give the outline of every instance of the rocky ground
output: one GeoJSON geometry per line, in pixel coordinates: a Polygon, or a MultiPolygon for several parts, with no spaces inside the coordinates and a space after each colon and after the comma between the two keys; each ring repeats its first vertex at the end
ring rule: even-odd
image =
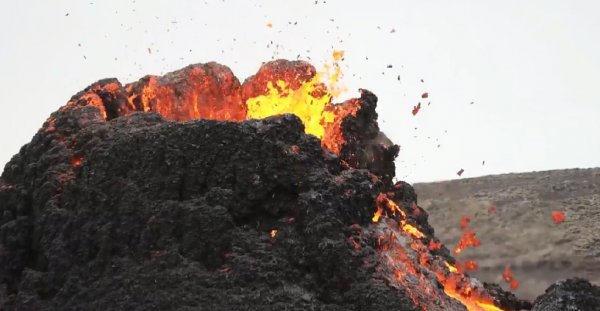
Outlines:
{"type": "Polygon", "coordinates": [[[587,169],[575,169],[489,176],[432,183],[414,184],[419,197],[419,205],[426,209],[430,216],[429,220],[441,240],[452,249],[461,236],[460,219],[463,215],[471,217],[470,227],[482,242],[480,247],[465,250],[459,257],[479,260],[479,270],[473,274],[484,281],[502,283],[502,273],[508,263],[520,284],[516,292],[520,297],[532,299],[541,294],[552,282],[571,277],[584,277],[595,284],[600,284],[600,168],[587,169]],[[566,220],[560,224],[555,224],[551,215],[552,211],[565,211],[566,220]]]}

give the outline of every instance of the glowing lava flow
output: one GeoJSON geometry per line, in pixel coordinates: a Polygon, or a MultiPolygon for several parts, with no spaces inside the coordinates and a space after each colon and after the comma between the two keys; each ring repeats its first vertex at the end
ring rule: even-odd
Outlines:
{"type": "Polygon", "coordinates": [[[325,110],[325,106],[329,104],[331,100],[331,95],[324,92],[323,86],[319,83],[321,76],[316,74],[312,80],[302,84],[300,88],[295,90],[290,88],[287,82],[278,80],[275,87],[272,82],[268,82],[268,93],[260,96],[248,99],[246,103],[248,108],[247,118],[253,118],[260,119],[279,114],[288,113],[292,113],[299,117],[304,123],[306,133],[314,135],[320,139],[324,136],[325,129],[323,123],[331,123],[335,117],[331,112],[325,110]]]}
{"type": "Polygon", "coordinates": [[[179,71],[168,74],[162,77],[148,76],[137,82],[126,86],[128,104],[131,110],[144,111],[153,111],[159,113],[163,118],[178,121],[185,121],[197,119],[207,119],[225,121],[244,121],[246,116],[246,108],[241,99],[241,85],[230,69],[225,66],[213,63],[189,66],[179,71]]]}
{"type": "Polygon", "coordinates": [[[426,236],[416,227],[408,223],[407,213],[385,194],[381,193],[376,199],[377,209],[372,221],[377,223],[378,240],[378,246],[391,275],[394,277],[394,281],[403,284],[408,290],[408,294],[413,300],[418,305],[424,310],[443,310],[454,309],[449,305],[444,305],[436,290],[436,286],[432,284],[429,275],[435,275],[437,279],[443,286],[443,293],[459,302],[470,311],[504,311],[494,304],[492,298],[487,296],[482,285],[476,280],[464,275],[460,269],[430,252],[430,244],[422,240],[426,236]],[[396,221],[386,215],[399,216],[396,221]],[[431,305],[424,305],[423,301],[431,301],[431,305]]]}
{"type": "Polygon", "coordinates": [[[461,219],[461,228],[463,232],[458,244],[454,250],[454,254],[457,255],[461,253],[465,248],[472,247],[480,247],[480,242],[476,236],[476,234],[468,228],[469,221],[470,221],[469,217],[463,216],[461,219]]]}
{"type": "Polygon", "coordinates": [[[349,116],[355,116],[361,105],[360,99],[352,99],[337,105],[331,102],[345,90],[338,84],[341,76],[339,62],[343,57],[343,51],[334,51],[332,65],[325,65],[321,72],[317,72],[308,62],[279,60],[265,63],[256,74],[241,84],[228,67],[216,63],[196,64],[162,76],[147,76],[136,82],[123,86],[115,79],[107,79],[99,81],[73,97],[65,106],[93,106],[100,110],[100,115],[105,121],[138,111],[159,113],[165,119],[181,122],[198,119],[240,122],[249,119],[260,119],[280,114],[290,113],[299,117],[305,126],[305,132],[321,139],[322,146],[334,153],[339,154],[345,142],[345,138],[342,130],[343,120],[349,116]]]}
{"type": "Polygon", "coordinates": [[[467,276],[460,273],[458,269],[450,264],[446,263],[450,273],[445,276],[442,272],[436,271],[437,278],[443,285],[445,294],[461,302],[466,307],[468,311],[502,311],[504,310],[494,305],[491,298],[487,297],[477,288],[473,286],[467,276]]]}
{"type": "MultiPolygon", "coordinates": [[[[332,104],[332,99],[340,94],[344,90],[339,87],[340,69],[338,62],[343,56],[343,51],[334,51],[333,55],[334,61],[333,65],[325,65],[325,72],[313,73],[308,68],[306,72],[301,71],[294,74],[273,72],[267,79],[265,89],[261,94],[246,98],[247,119],[256,118],[260,119],[279,114],[290,113],[294,114],[300,118],[304,124],[306,133],[313,135],[322,140],[322,146],[339,155],[344,141],[341,121],[349,115],[355,116],[360,106],[360,102],[356,100],[350,100],[338,105],[332,104]]],[[[261,71],[269,72],[271,68],[261,68],[261,71]]],[[[261,77],[257,77],[257,84],[261,84],[261,77]]]]}
{"type": "MultiPolygon", "coordinates": [[[[395,215],[396,213],[400,214],[401,218],[399,224],[403,231],[408,233],[416,238],[423,238],[425,235],[415,227],[407,223],[407,216],[405,212],[401,209],[399,207],[395,202],[391,200],[384,194],[380,193],[376,200],[378,207],[378,212],[384,210],[383,206],[386,206],[395,215]]],[[[378,217],[376,221],[374,216],[373,221],[377,223],[378,217]]]]}
{"type": "Polygon", "coordinates": [[[517,280],[515,278],[511,270],[509,265],[506,265],[505,271],[503,273],[503,279],[508,283],[512,290],[518,288],[519,284],[517,280]]]}

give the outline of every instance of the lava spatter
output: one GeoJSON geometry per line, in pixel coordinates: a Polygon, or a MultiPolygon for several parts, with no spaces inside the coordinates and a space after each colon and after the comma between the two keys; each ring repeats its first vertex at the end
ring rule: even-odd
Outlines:
{"type": "MultiPolygon", "coordinates": [[[[426,236],[418,228],[407,223],[407,212],[382,192],[377,198],[377,210],[373,218],[373,222],[377,223],[375,229],[378,246],[389,274],[393,276],[392,282],[398,282],[408,289],[410,297],[424,310],[430,311],[439,310],[451,310],[456,307],[445,305],[440,296],[446,295],[457,300],[470,311],[503,311],[494,302],[492,297],[487,294],[483,285],[476,280],[470,278],[459,269],[431,252],[442,247],[442,245],[431,247],[433,239],[427,244],[421,239],[426,236]],[[438,291],[432,283],[431,274],[443,285],[443,291],[438,291]]],[[[474,262],[468,262],[469,267],[473,268],[474,262]]]]}

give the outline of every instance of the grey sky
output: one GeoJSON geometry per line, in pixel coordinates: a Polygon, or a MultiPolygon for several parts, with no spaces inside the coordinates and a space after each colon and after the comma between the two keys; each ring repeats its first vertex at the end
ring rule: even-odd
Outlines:
{"type": "Polygon", "coordinates": [[[600,166],[600,18],[600,1],[505,0],[501,1],[351,1],[347,0],[307,1],[244,1],[240,0],[208,1],[98,1],[24,1],[4,1],[0,13],[0,163],[5,163],[23,144],[27,143],[49,114],[90,83],[105,77],[116,77],[123,82],[133,81],[146,74],[160,74],[194,63],[216,61],[229,66],[242,81],[257,70],[261,63],[272,58],[310,59],[317,68],[329,59],[332,49],[345,51],[343,82],[352,90],[342,97],[357,96],[356,88],[367,88],[379,95],[380,127],[402,148],[398,162],[398,176],[411,182],[454,178],[461,167],[465,169],[464,177],[520,171],[600,166]],[[426,103],[416,117],[410,113],[423,92],[429,92],[431,105],[426,103]]]}

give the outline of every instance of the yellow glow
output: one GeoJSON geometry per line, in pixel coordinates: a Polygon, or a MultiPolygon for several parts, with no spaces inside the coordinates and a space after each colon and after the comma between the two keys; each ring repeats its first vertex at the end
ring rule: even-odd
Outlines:
{"type": "Polygon", "coordinates": [[[468,311],[505,311],[490,303],[477,301],[470,301],[469,299],[462,296],[456,292],[452,290],[445,289],[445,293],[449,296],[459,301],[466,307],[468,311]]]}
{"type": "Polygon", "coordinates": [[[305,132],[313,135],[321,139],[324,137],[327,126],[333,123],[336,118],[336,114],[330,109],[326,111],[326,107],[331,104],[333,98],[337,96],[346,89],[342,89],[337,85],[341,75],[339,66],[337,63],[344,55],[344,51],[334,51],[332,56],[334,60],[333,65],[325,65],[323,71],[315,75],[311,80],[303,82],[298,89],[292,89],[288,82],[280,80],[267,83],[267,93],[263,95],[251,98],[246,101],[247,109],[247,119],[251,118],[260,119],[279,114],[292,113],[299,117],[302,121],[305,127],[305,132]]]}
{"type": "Polygon", "coordinates": [[[381,207],[378,207],[378,208],[374,215],[372,219],[372,221],[376,223],[377,222],[378,222],[381,216],[383,211],[381,207]]]}
{"type": "Polygon", "coordinates": [[[247,100],[247,118],[253,118],[260,119],[279,114],[290,113],[294,114],[300,118],[304,124],[306,133],[314,135],[320,139],[324,136],[325,130],[325,124],[333,122],[335,115],[331,112],[325,110],[326,105],[330,103],[332,95],[326,92],[319,97],[313,96],[320,91],[322,92],[320,85],[321,74],[317,74],[313,79],[304,83],[296,90],[291,89],[287,83],[281,80],[277,81],[275,85],[269,81],[267,86],[268,90],[267,94],[251,98],[247,100]]]}
{"type": "Polygon", "coordinates": [[[452,265],[447,262],[444,262],[447,267],[451,273],[454,273],[458,271],[458,269],[452,265]]]}
{"type": "Polygon", "coordinates": [[[413,236],[417,238],[423,238],[425,235],[415,227],[409,224],[404,224],[402,227],[403,231],[407,232],[413,236]]]}

